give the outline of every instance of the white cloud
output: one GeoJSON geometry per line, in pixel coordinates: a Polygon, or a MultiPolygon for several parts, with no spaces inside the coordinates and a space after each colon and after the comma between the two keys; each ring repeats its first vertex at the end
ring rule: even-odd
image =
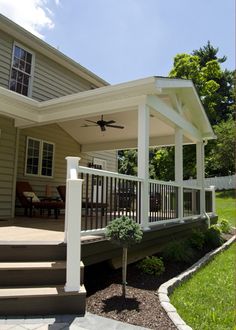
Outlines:
{"type": "MultiPolygon", "coordinates": [[[[0,13],[12,20],[40,38],[44,38],[40,31],[44,28],[52,29],[54,27],[53,16],[52,11],[48,8],[49,2],[53,2],[50,0],[0,0],[0,13]]],[[[59,0],[54,0],[55,4],[59,6],[59,0]]]]}

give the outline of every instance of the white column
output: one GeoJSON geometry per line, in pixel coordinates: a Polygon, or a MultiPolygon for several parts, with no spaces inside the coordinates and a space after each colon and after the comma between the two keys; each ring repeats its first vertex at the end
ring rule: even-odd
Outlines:
{"type": "Polygon", "coordinates": [[[148,229],[149,223],[149,110],[148,106],[144,103],[139,105],[138,110],[138,177],[143,179],[141,190],[141,224],[144,229],[148,229]]]}
{"type": "Polygon", "coordinates": [[[78,164],[80,158],[76,157],[67,157],[67,173],[66,196],[66,221],[67,225],[66,230],[67,252],[66,271],[66,278],[65,291],[80,291],[80,272],[81,250],[81,242],[80,238],[81,232],[81,211],[82,189],[82,184],[83,180],[78,179],[78,164]]]}
{"type": "Polygon", "coordinates": [[[197,181],[198,187],[202,188],[201,189],[200,194],[200,212],[203,217],[205,213],[205,170],[204,143],[202,142],[198,142],[196,145],[196,149],[197,167],[197,181]]]}
{"type": "Polygon", "coordinates": [[[175,182],[180,186],[178,189],[178,218],[183,219],[183,131],[182,129],[177,127],[175,130],[175,182]]]}

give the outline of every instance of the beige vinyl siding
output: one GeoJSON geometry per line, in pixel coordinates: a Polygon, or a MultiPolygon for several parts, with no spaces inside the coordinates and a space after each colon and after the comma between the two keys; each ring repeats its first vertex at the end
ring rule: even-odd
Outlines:
{"type": "Polygon", "coordinates": [[[8,88],[9,86],[9,78],[11,66],[12,52],[12,41],[11,37],[0,31],[0,86],[3,87],[8,88]]]}
{"type": "MultiPolygon", "coordinates": [[[[32,73],[32,98],[41,101],[79,92],[82,91],[92,89],[92,84],[71,71],[67,69],[43,55],[34,51],[29,45],[25,45],[18,42],[23,48],[25,47],[35,55],[35,61],[32,73]]],[[[11,66],[13,43],[19,41],[14,39],[4,32],[0,31],[0,86],[7,88],[9,88],[9,81],[11,66]]]]}
{"type": "Polygon", "coordinates": [[[23,129],[20,134],[19,152],[17,180],[20,181],[28,181],[39,196],[45,195],[45,191],[46,185],[50,185],[53,196],[58,196],[56,188],[58,185],[65,184],[66,176],[66,162],[65,157],[70,156],[76,156],[81,157],[81,165],[87,166],[88,163],[93,161],[93,157],[104,159],[107,161],[107,170],[112,171],[116,171],[117,166],[116,161],[116,152],[114,151],[96,153],[80,154],[80,145],[56,124],[52,124],[52,125],[23,129]],[[53,178],[47,178],[36,176],[25,175],[25,160],[26,142],[27,136],[55,143],[54,173],[53,178]]]}
{"type": "Polygon", "coordinates": [[[15,153],[16,152],[15,148],[16,140],[16,131],[13,120],[0,116],[0,128],[1,132],[0,141],[0,218],[10,218],[12,210],[12,200],[16,197],[13,197],[14,175],[15,153]]]}
{"type": "Polygon", "coordinates": [[[33,98],[41,101],[58,97],[86,90],[91,89],[91,84],[87,82],[83,79],[79,77],[75,74],[49,59],[39,54],[36,54],[35,61],[34,75],[33,84],[33,98]]]}

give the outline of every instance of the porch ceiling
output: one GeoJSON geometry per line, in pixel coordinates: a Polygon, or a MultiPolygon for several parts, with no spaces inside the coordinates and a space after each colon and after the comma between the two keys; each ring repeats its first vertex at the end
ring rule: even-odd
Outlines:
{"type": "MultiPolygon", "coordinates": [[[[59,123],[59,126],[74,138],[81,146],[81,151],[103,150],[108,149],[132,148],[137,147],[138,123],[138,114],[137,109],[127,109],[127,111],[108,114],[104,115],[104,120],[114,120],[116,125],[124,126],[124,129],[107,128],[106,131],[102,132],[99,126],[81,127],[85,124],[90,124],[83,118],[76,120],[59,123]]],[[[150,118],[150,145],[168,145],[174,143],[174,128],[160,120],[156,115],[151,113],[150,118]]],[[[97,122],[102,117],[100,116],[87,117],[85,118],[97,122]]]]}
{"type": "Polygon", "coordinates": [[[88,151],[106,149],[132,148],[137,146],[137,131],[138,125],[137,112],[139,105],[146,104],[150,109],[150,145],[170,145],[174,143],[174,127],[182,127],[185,137],[185,143],[192,143],[198,140],[215,138],[213,132],[192,82],[188,80],[155,77],[151,77],[112,86],[107,86],[42,102],[38,102],[0,87],[0,114],[6,115],[15,119],[15,125],[21,128],[45,125],[52,123],[56,123],[81,144],[81,150],[88,151]],[[80,127],[85,123],[85,119],[97,121],[103,113],[105,120],[115,120],[117,125],[124,125],[124,130],[108,128],[104,133],[97,127],[80,127]]]}

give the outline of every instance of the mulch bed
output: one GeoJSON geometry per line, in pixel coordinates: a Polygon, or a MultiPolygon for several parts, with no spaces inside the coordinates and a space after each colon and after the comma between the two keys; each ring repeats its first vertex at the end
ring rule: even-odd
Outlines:
{"type": "MultiPolygon", "coordinates": [[[[85,267],[85,285],[87,292],[87,311],[105,317],[151,329],[168,330],[177,329],[161,306],[157,295],[155,295],[160,285],[187,269],[190,265],[182,263],[174,264],[165,262],[165,273],[158,277],[141,273],[134,263],[128,266],[127,275],[127,294],[125,300],[122,296],[122,290],[121,281],[122,273],[121,269],[115,270],[109,267],[108,263],[102,263],[91,266],[85,267]]],[[[197,257],[201,258],[206,251],[197,257]]],[[[232,234],[224,238],[228,239],[232,236],[232,234]]]]}
{"type": "Polygon", "coordinates": [[[171,330],[176,328],[160,304],[158,297],[155,293],[160,285],[181,272],[187,268],[186,264],[180,264],[176,265],[170,264],[165,264],[166,270],[164,274],[158,277],[141,273],[135,264],[129,265],[127,272],[127,292],[125,300],[122,296],[121,275],[121,269],[117,270],[111,269],[107,263],[101,263],[96,265],[85,267],[85,284],[87,292],[87,311],[105,317],[111,318],[119,321],[141,326],[152,329],[171,330]]]}

